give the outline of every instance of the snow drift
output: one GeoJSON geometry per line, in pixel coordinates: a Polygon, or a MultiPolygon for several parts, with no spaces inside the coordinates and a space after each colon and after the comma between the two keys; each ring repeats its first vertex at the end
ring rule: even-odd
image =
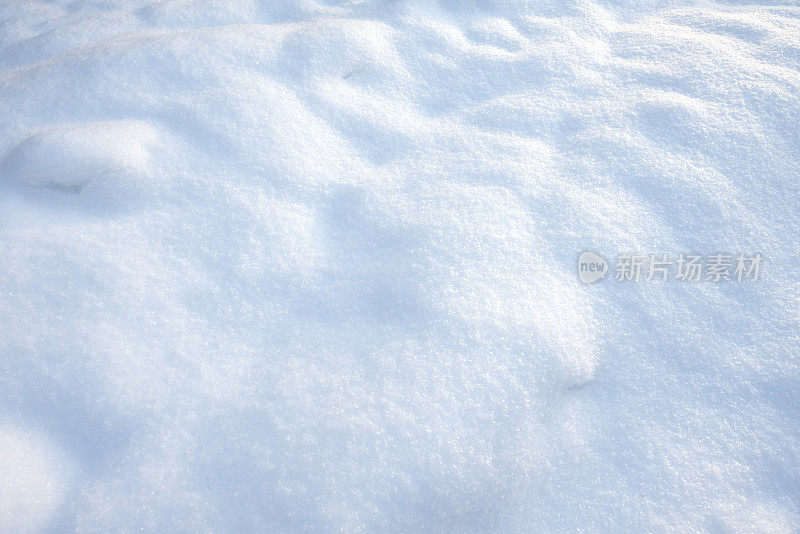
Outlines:
{"type": "Polygon", "coordinates": [[[354,0],[4,2],[0,8],[0,531],[514,531],[727,530],[794,531],[800,529],[800,358],[800,10],[793,4],[575,1],[554,2],[354,0]],[[760,252],[766,259],[763,280],[752,284],[606,283],[584,287],[575,276],[575,257],[588,247],[610,257],[619,252],[760,252]]]}

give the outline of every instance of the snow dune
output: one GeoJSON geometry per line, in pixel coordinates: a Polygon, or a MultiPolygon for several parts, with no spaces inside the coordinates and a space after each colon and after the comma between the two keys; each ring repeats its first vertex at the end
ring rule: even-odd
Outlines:
{"type": "Polygon", "coordinates": [[[800,525],[800,8],[790,2],[477,1],[308,0],[2,1],[0,12],[0,531],[162,532],[323,531],[798,531],[800,525]],[[576,279],[575,257],[588,248],[611,258],[619,252],[761,253],[765,259],[763,280],[751,283],[605,282],[586,287],[576,279]]]}

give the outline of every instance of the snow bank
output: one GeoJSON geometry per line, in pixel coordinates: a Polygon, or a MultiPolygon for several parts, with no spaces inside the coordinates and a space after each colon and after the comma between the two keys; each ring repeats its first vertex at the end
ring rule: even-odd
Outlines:
{"type": "Polygon", "coordinates": [[[595,2],[237,1],[191,0],[99,2],[3,2],[0,18],[0,414],[10,422],[0,432],[0,530],[351,531],[798,530],[800,504],[800,284],[796,277],[800,236],[800,9],[763,3],[595,2]],[[761,252],[766,259],[764,279],[752,284],[604,283],[586,287],[575,276],[575,259],[586,248],[612,258],[617,252],[761,252]]]}

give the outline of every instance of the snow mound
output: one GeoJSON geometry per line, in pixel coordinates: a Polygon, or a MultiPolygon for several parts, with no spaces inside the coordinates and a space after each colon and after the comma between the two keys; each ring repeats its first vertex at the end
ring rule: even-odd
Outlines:
{"type": "Polygon", "coordinates": [[[119,121],[83,124],[46,129],[30,136],[13,148],[0,165],[0,171],[6,178],[37,188],[45,188],[66,193],[81,193],[84,189],[108,195],[121,195],[127,189],[135,188],[137,180],[145,179],[150,161],[150,149],[155,146],[158,137],[155,129],[133,121],[119,121]]]}
{"type": "Polygon", "coordinates": [[[0,529],[4,532],[37,532],[49,524],[65,498],[74,467],[61,450],[48,439],[36,433],[24,431],[9,424],[3,424],[0,428],[0,529]]]}
{"type": "Polygon", "coordinates": [[[551,2],[372,0],[175,0],[9,2],[0,11],[0,414],[46,435],[2,427],[0,469],[28,472],[29,482],[0,500],[1,530],[197,532],[201,531],[795,531],[800,529],[800,284],[796,278],[800,237],[800,9],[790,3],[577,1],[551,2]],[[575,257],[588,248],[610,259],[618,253],[762,253],[767,263],[758,283],[579,283],[575,257]]]}

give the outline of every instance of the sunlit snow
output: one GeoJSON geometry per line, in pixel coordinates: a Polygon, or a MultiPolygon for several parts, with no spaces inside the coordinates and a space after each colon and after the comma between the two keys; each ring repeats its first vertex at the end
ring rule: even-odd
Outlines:
{"type": "Polygon", "coordinates": [[[32,1],[0,0],[0,532],[466,532],[795,532],[800,530],[800,8],[793,2],[406,0],[292,0],[32,1]],[[760,253],[765,260],[760,280],[739,282],[619,281],[579,282],[575,259],[586,249],[611,260],[619,253],[760,253]]]}

